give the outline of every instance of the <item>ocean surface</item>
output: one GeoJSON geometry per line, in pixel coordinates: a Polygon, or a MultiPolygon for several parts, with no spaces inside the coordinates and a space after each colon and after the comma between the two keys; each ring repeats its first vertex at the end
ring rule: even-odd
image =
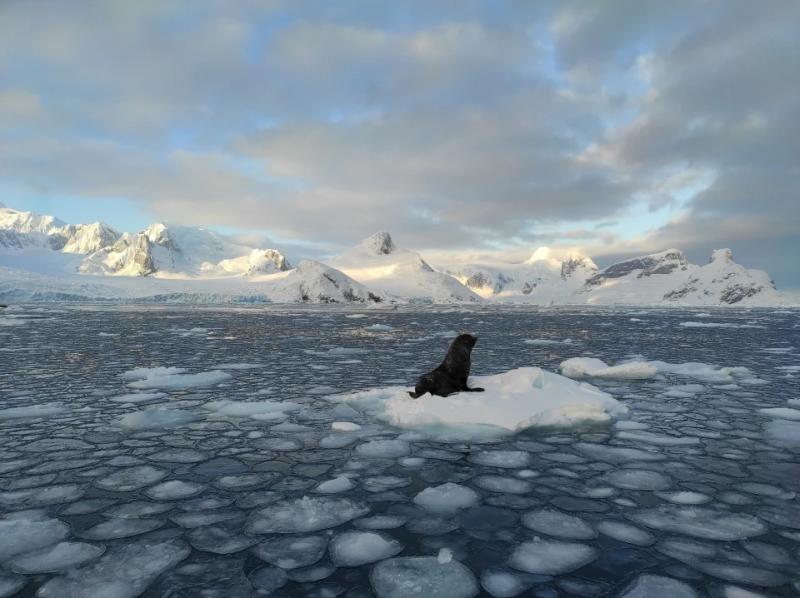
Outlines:
{"type": "Polygon", "coordinates": [[[305,596],[798,596],[800,588],[800,310],[697,310],[451,308],[391,311],[324,308],[87,307],[21,306],[0,312],[0,596],[88,597],[305,596]],[[562,360],[593,356],[611,365],[633,359],[702,366],[678,367],[643,380],[587,379],[629,408],[619,422],[531,430],[496,438],[453,439],[434,430],[401,429],[329,396],[360,390],[406,385],[439,363],[456,331],[477,334],[472,373],[486,376],[533,365],[556,372],[562,360]]]}

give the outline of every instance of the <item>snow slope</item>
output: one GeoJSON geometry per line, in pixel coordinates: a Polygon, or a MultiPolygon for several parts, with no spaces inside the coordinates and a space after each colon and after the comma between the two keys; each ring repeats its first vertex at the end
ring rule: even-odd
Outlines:
{"type": "Polygon", "coordinates": [[[353,248],[329,260],[327,265],[311,261],[294,269],[278,249],[261,249],[242,245],[221,234],[203,228],[171,226],[158,222],[137,233],[120,233],[102,223],[70,225],[54,217],[0,206],[0,297],[10,301],[66,300],[230,302],[252,301],[380,302],[423,304],[500,302],[545,305],[719,305],[764,306],[788,304],[765,272],[747,269],[734,262],[730,249],[715,250],[708,265],[692,265],[681,251],[674,249],[626,260],[600,270],[589,256],[573,255],[562,262],[551,257],[548,248],[538,248],[526,262],[451,264],[437,270],[418,253],[397,247],[388,232],[375,233],[353,248]]]}
{"type": "Polygon", "coordinates": [[[411,300],[437,303],[458,302],[480,302],[481,298],[450,275],[434,270],[418,253],[396,247],[389,233],[379,232],[365,239],[357,246],[330,260],[332,265],[354,279],[388,294],[411,300]]]}

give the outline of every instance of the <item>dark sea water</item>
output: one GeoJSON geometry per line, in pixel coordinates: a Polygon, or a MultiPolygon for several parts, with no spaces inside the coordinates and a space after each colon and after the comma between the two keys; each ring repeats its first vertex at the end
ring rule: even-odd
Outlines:
{"type": "Polygon", "coordinates": [[[380,311],[327,308],[189,308],[151,307],[18,307],[0,314],[0,596],[173,597],[218,596],[525,596],[797,596],[800,590],[800,312],[782,310],[444,309],[380,311]],[[742,368],[724,380],[666,373],[647,380],[591,379],[630,409],[625,421],[616,425],[529,431],[493,441],[450,442],[395,428],[325,397],[332,394],[412,382],[440,361],[454,331],[478,334],[472,374],[484,376],[534,364],[554,372],[567,357],[597,357],[611,365],[630,358],[742,368]],[[458,508],[459,493],[440,510],[428,510],[413,500],[422,490],[450,483],[469,489],[470,503],[458,508]],[[338,493],[315,492],[319,484],[344,475],[351,486],[338,493]],[[163,378],[131,370],[155,367],[184,368],[163,378]],[[333,421],[360,424],[358,431],[332,432],[333,421]],[[221,401],[259,403],[264,408],[240,411],[221,401]],[[533,338],[560,343],[527,344],[533,338]],[[284,412],[274,402],[295,404],[284,412]],[[377,323],[392,330],[368,330],[377,323]]]}

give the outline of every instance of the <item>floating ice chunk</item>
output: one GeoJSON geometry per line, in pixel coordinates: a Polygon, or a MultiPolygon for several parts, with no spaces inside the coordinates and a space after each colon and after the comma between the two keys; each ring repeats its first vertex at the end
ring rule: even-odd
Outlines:
{"type": "Polygon", "coordinates": [[[116,518],[111,518],[96,525],[84,531],[79,533],[80,537],[92,540],[110,540],[129,537],[149,532],[159,528],[164,525],[164,520],[154,519],[116,518]]]}
{"type": "Polygon", "coordinates": [[[270,416],[274,415],[281,416],[286,413],[292,412],[301,409],[301,405],[292,402],[268,401],[257,401],[249,402],[222,400],[220,401],[213,401],[205,404],[202,408],[215,412],[216,415],[223,417],[249,417],[258,419],[258,416],[270,416]]]}
{"type": "Polygon", "coordinates": [[[394,556],[403,550],[403,546],[396,540],[375,532],[351,531],[336,535],[330,543],[331,559],[335,565],[345,567],[352,567],[375,562],[394,556]]]}
{"type": "Polygon", "coordinates": [[[656,537],[646,531],[626,523],[614,520],[606,520],[601,522],[597,526],[597,530],[602,534],[623,542],[639,546],[649,546],[656,542],[656,537]]]}
{"type": "Polygon", "coordinates": [[[745,565],[738,563],[710,561],[695,561],[692,565],[692,567],[708,575],[729,581],[743,583],[756,586],[767,587],[780,586],[788,582],[788,578],[782,574],[773,571],[745,565]]]}
{"type": "Polygon", "coordinates": [[[336,570],[335,566],[328,562],[324,562],[313,566],[288,570],[287,576],[290,580],[302,583],[312,583],[326,578],[333,574],[336,570]]]}
{"type": "Polygon", "coordinates": [[[775,443],[782,445],[793,447],[800,446],[800,422],[789,421],[782,419],[776,419],[766,424],[765,429],[768,436],[773,439],[775,443]]]}
{"type": "Polygon", "coordinates": [[[399,440],[373,440],[360,445],[356,448],[356,452],[359,456],[374,458],[395,458],[407,456],[410,452],[409,443],[399,440]]]}
{"type": "Polygon", "coordinates": [[[794,562],[788,551],[782,547],[764,542],[756,541],[748,541],[743,543],[743,547],[752,555],[758,559],[764,562],[775,565],[790,565],[794,562]]]}
{"type": "Polygon", "coordinates": [[[160,503],[145,501],[132,501],[107,509],[103,514],[109,517],[132,518],[145,518],[166,512],[173,508],[173,505],[166,503],[160,503]]]}
{"type": "Polygon", "coordinates": [[[522,523],[529,529],[552,536],[567,539],[587,539],[596,538],[597,532],[580,518],[551,509],[541,509],[525,513],[522,518],[522,523]]]}
{"type": "Polygon", "coordinates": [[[681,598],[696,598],[697,594],[691,587],[685,583],[678,580],[666,577],[648,574],[642,574],[630,585],[626,588],[620,598],[654,598],[658,597],[681,598]]]}
{"type": "Polygon", "coordinates": [[[23,519],[8,519],[0,520],[0,539],[0,562],[7,560],[17,555],[29,552],[55,544],[65,538],[69,532],[69,527],[61,521],[56,519],[23,519]]]}
{"type": "Polygon", "coordinates": [[[479,488],[493,492],[515,494],[525,494],[531,491],[532,487],[531,483],[523,480],[504,476],[488,475],[479,476],[474,479],[474,484],[479,488]]]}
{"type": "Polygon", "coordinates": [[[790,500],[796,497],[796,493],[795,492],[787,490],[781,487],[769,484],[757,482],[742,482],[735,485],[734,487],[738,490],[752,494],[785,500],[790,500]]]}
{"type": "Polygon", "coordinates": [[[565,377],[576,379],[590,377],[616,379],[643,380],[652,378],[659,372],[655,367],[646,362],[631,362],[619,364],[615,366],[609,366],[601,360],[596,358],[571,358],[560,363],[560,370],[565,377]]]}
{"type": "Polygon", "coordinates": [[[528,466],[531,460],[529,453],[522,451],[484,450],[470,455],[468,459],[471,462],[476,464],[490,467],[507,468],[522,468],[528,466]]]}
{"type": "Polygon", "coordinates": [[[590,385],[577,383],[564,377],[532,367],[508,371],[499,375],[473,378],[471,384],[486,388],[484,393],[459,393],[446,397],[426,395],[417,399],[410,398],[405,387],[391,387],[329,397],[331,400],[344,401],[378,418],[400,427],[419,429],[433,437],[481,438],[506,434],[533,427],[567,427],[592,422],[604,423],[627,412],[627,408],[609,395],[590,385]]]}
{"type": "Polygon", "coordinates": [[[231,375],[220,370],[187,374],[184,368],[138,368],[122,375],[123,379],[129,380],[128,386],[139,389],[181,390],[193,388],[202,388],[216,385],[232,379],[231,375]]]}
{"type": "Polygon", "coordinates": [[[360,430],[361,426],[352,422],[342,421],[338,421],[331,424],[331,428],[336,431],[349,432],[360,430]]]}
{"type": "Polygon", "coordinates": [[[347,477],[342,476],[320,483],[314,490],[315,492],[324,493],[338,493],[350,490],[354,487],[353,482],[347,477]]]}
{"type": "Polygon", "coordinates": [[[536,539],[532,541],[523,542],[516,547],[509,560],[509,565],[516,569],[530,573],[550,575],[556,575],[576,570],[593,561],[597,558],[597,552],[589,545],[574,543],[536,539]]]}
{"type": "Polygon", "coordinates": [[[302,533],[335,527],[353,519],[366,515],[370,511],[368,506],[345,498],[311,497],[306,496],[298,499],[286,500],[272,504],[252,513],[249,518],[246,527],[247,533],[263,534],[268,533],[302,533]]]}
{"type": "Polygon", "coordinates": [[[394,329],[392,326],[383,324],[372,324],[374,325],[367,326],[364,330],[375,331],[393,331],[394,329]]]}
{"type": "Polygon", "coordinates": [[[630,440],[636,442],[642,442],[659,446],[691,446],[700,444],[700,439],[696,437],[686,436],[672,436],[654,433],[646,431],[622,431],[617,434],[617,438],[623,440],[630,440]]]}
{"type": "Polygon", "coordinates": [[[613,429],[618,431],[625,430],[643,430],[649,428],[649,425],[644,423],[630,420],[621,420],[614,423],[613,429]]]}
{"type": "Polygon", "coordinates": [[[336,449],[345,447],[351,445],[359,439],[359,436],[351,433],[338,433],[323,437],[319,443],[320,448],[327,449],[336,449]]]}
{"type": "Polygon", "coordinates": [[[654,492],[659,498],[676,504],[691,505],[698,505],[710,502],[712,498],[706,494],[690,491],[674,491],[670,492],[666,491],[654,492]]]}
{"type": "Polygon", "coordinates": [[[99,488],[104,490],[120,492],[126,492],[135,491],[160,481],[167,475],[167,471],[147,465],[121,469],[95,481],[95,485],[99,488]]]}
{"type": "Polygon", "coordinates": [[[628,518],[637,523],[655,529],[677,533],[706,539],[729,541],[739,540],[765,533],[768,528],[757,518],[748,514],[701,507],[681,507],[670,505],[665,505],[659,508],[648,509],[627,514],[628,518]]]}
{"type": "Polygon", "coordinates": [[[740,324],[725,322],[707,322],[687,321],[679,323],[679,326],[686,328],[763,328],[763,326],[750,324],[740,324]]]}
{"type": "Polygon", "coordinates": [[[64,575],[52,578],[40,588],[37,595],[41,598],[96,598],[100,596],[108,598],[134,598],[145,592],[147,588],[161,573],[172,568],[188,556],[191,548],[185,543],[176,538],[164,541],[140,541],[117,545],[111,548],[95,563],[70,571],[64,575]]]}
{"type": "Polygon", "coordinates": [[[62,405],[53,403],[42,404],[19,407],[0,409],[0,420],[9,419],[38,418],[43,418],[67,412],[68,408],[62,405]]]}
{"type": "Polygon", "coordinates": [[[654,471],[637,469],[618,469],[608,473],[604,476],[606,481],[615,487],[634,490],[664,490],[672,486],[672,482],[669,477],[654,471]]]}
{"type": "Polygon", "coordinates": [[[571,339],[567,338],[562,340],[552,339],[527,339],[523,341],[525,344],[534,345],[540,345],[544,346],[551,345],[571,345],[575,342],[571,339]]]}
{"type": "Polygon", "coordinates": [[[176,463],[199,463],[208,459],[208,454],[193,449],[169,448],[146,455],[148,460],[159,462],[176,463]]]}
{"type": "Polygon", "coordinates": [[[148,496],[156,500],[176,500],[191,497],[201,493],[205,489],[205,485],[197,483],[178,480],[169,480],[152,487],[144,492],[148,496]]]}
{"type": "Polygon", "coordinates": [[[260,369],[266,367],[264,364],[258,363],[250,363],[242,362],[240,363],[225,363],[214,366],[216,370],[217,369],[241,370],[260,369]]]}
{"type": "Polygon", "coordinates": [[[763,415],[764,415],[785,420],[800,421],[800,410],[788,408],[762,408],[757,411],[763,415]]]}
{"type": "Polygon", "coordinates": [[[264,541],[253,549],[256,556],[262,560],[283,569],[293,569],[310,566],[318,562],[324,554],[328,545],[328,539],[322,536],[314,535],[310,536],[279,538],[264,541]]]}
{"type": "Polygon", "coordinates": [[[0,504],[12,506],[19,508],[37,507],[64,503],[76,500],[83,496],[84,490],[79,486],[75,484],[62,484],[39,488],[29,488],[4,492],[0,492],[0,504]]]}
{"type": "Polygon", "coordinates": [[[213,525],[219,523],[241,519],[245,516],[241,511],[209,511],[207,512],[181,513],[170,516],[170,519],[178,525],[184,528],[191,529],[203,526],[213,525]]]}
{"type": "Polygon", "coordinates": [[[479,497],[477,493],[471,489],[455,483],[449,482],[441,485],[424,489],[414,497],[413,502],[432,512],[443,514],[454,513],[461,509],[473,506],[478,503],[479,497]]]}
{"type": "Polygon", "coordinates": [[[153,429],[166,428],[166,429],[179,427],[200,419],[199,415],[190,411],[175,409],[146,409],[148,410],[139,411],[126,414],[116,420],[116,424],[120,427],[135,430],[153,429]]]}
{"type": "Polygon", "coordinates": [[[401,557],[386,560],[375,566],[370,573],[370,581],[378,598],[406,598],[419,597],[454,598],[470,598],[478,594],[479,590],[475,577],[467,567],[455,560],[442,564],[434,557],[401,557]]]}
{"type": "Polygon", "coordinates": [[[490,595],[496,598],[511,598],[521,594],[531,587],[532,582],[524,579],[520,576],[509,571],[498,569],[488,569],[481,575],[481,585],[490,595]]]}
{"type": "Polygon", "coordinates": [[[247,549],[255,544],[257,540],[251,537],[235,533],[222,527],[212,526],[208,527],[197,527],[188,533],[188,540],[195,549],[222,555],[235,553],[247,549]]]}

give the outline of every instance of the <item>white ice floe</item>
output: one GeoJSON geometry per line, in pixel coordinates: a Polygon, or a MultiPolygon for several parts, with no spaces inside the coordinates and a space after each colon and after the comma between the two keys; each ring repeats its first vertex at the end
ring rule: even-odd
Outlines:
{"type": "Polygon", "coordinates": [[[795,409],[782,407],[780,408],[764,408],[757,410],[761,414],[767,416],[785,420],[800,421],[800,409],[795,409]]]}
{"type": "Polygon", "coordinates": [[[156,392],[152,393],[129,393],[115,396],[110,398],[111,401],[123,403],[132,403],[132,404],[149,402],[161,399],[167,396],[165,393],[156,392]]]}
{"type": "Polygon", "coordinates": [[[429,487],[417,494],[413,500],[417,504],[430,511],[441,514],[445,514],[454,513],[461,509],[473,506],[478,503],[479,497],[477,493],[471,489],[455,483],[449,482],[435,487],[429,487]]]}
{"type": "Polygon", "coordinates": [[[128,413],[118,418],[115,423],[120,427],[132,430],[141,430],[179,427],[200,419],[199,415],[193,412],[187,410],[173,409],[160,409],[156,408],[128,413]]]}
{"type": "Polygon", "coordinates": [[[657,597],[682,598],[696,598],[697,594],[689,585],[678,580],[666,577],[649,574],[642,574],[629,586],[624,591],[620,598],[653,598],[657,597]]]}
{"type": "Polygon", "coordinates": [[[610,366],[600,359],[579,357],[563,361],[560,365],[560,370],[565,376],[576,379],[587,378],[630,379],[647,379],[652,378],[659,374],[669,374],[696,379],[705,382],[719,384],[738,382],[746,382],[754,379],[750,370],[744,367],[721,367],[698,362],[692,362],[676,364],[656,360],[652,361],[634,361],[624,362],[614,366],[610,366]]]}
{"type": "Polygon", "coordinates": [[[530,573],[549,575],[557,575],[578,569],[595,560],[598,556],[595,549],[587,545],[576,543],[536,539],[521,543],[515,548],[509,560],[509,565],[516,569],[530,573]]]}
{"type": "Polygon", "coordinates": [[[484,490],[500,493],[515,494],[528,494],[532,489],[531,483],[523,480],[505,476],[491,475],[484,475],[474,478],[473,483],[478,487],[484,490]]]}
{"type": "Polygon", "coordinates": [[[659,452],[653,451],[649,451],[633,448],[612,446],[601,444],[581,442],[575,444],[575,448],[580,452],[590,458],[611,463],[622,463],[630,461],[660,461],[665,459],[665,456],[659,452]]]}
{"type": "Polygon", "coordinates": [[[604,520],[597,525],[597,530],[604,535],[615,539],[619,541],[639,546],[649,546],[655,543],[656,539],[654,535],[646,531],[634,526],[620,521],[612,520],[604,520]]]}
{"type": "Polygon", "coordinates": [[[589,377],[639,380],[652,378],[658,373],[657,369],[648,363],[644,362],[632,362],[624,363],[614,366],[609,366],[602,360],[595,358],[577,357],[563,361],[560,365],[560,370],[565,377],[576,379],[589,377]]]}
{"type": "Polygon", "coordinates": [[[353,567],[383,560],[396,555],[403,550],[403,546],[398,541],[379,533],[373,532],[349,531],[335,536],[330,544],[330,551],[331,559],[335,565],[345,567],[353,567]]]}
{"type": "Polygon", "coordinates": [[[634,490],[665,490],[672,486],[672,482],[670,478],[656,471],[637,469],[617,469],[609,472],[605,476],[605,481],[614,486],[620,488],[634,490]]]}
{"type": "Polygon", "coordinates": [[[331,424],[331,428],[336,431],[349,432],[360,430],[361,426],[355,423],[346,421],[336,421],[331,424]]]}
{"type": "Polygon", "coordinates": [[[492,596],[496,598],[511,598],[520,595],[532,585],[520,576],[509,571],[489,569],[482,574],[481,579],[481,586],[492,596]]]}
{"type": "Polygon", "coordinates": [[[710,502],[712,498],[706,494],[690,491],[660,491],[655,493],[659,498],[676,504],[691,505],[698,505],[710,502]]]}
{"type": "Polygon", "coordinates": [[[689,446],[698,445],[701,443],[699,438],[688,436],[675,436],[659,434],[646,431],[622,431],[617,434],[617,438],[623,440],[627,440],[660,446],[689,446]]]}
{"type": "Polygon", "coordinates": [[[139,389],[180,390],[213,386],[231,379],[231,374],[218,370],[188,374],[184,368],[168,367],[156,367],[154,368],[138,368],[126,372],[121,375],[123,379],[129,381],[128,386],[139,389]]]}
{"type": "Polygon", "coordinates": [[[793,447],[800,446],[800,422],[791,421],[783,419],[775,419],[766,424],[765,428],[767,435],[771,438],[778,444],[793,447]]]}
{"type": "Polygon", "coordinates": [[[564,539],[590,539],[597,536],[595,530],[580,518],[552,509],[541,509],[525,513],[521,519],[524,526],[537,532],[564,539]]]}
{"type": "Polygon", "coordinates": [[[348,477],[341,476],[321,483],[313,490],[316,492],[330,494],[344,492],[353,488],[354,486],[353,482],[348,477]]]}
{"type": "Polygon", "coordinates": [[[97,524],[90,528],[80,533],[80,537],[91,540],[111,540],[130,537],[138,535],[152,531],[164,525],[164,520],[148,518],[144,519],[130,518],[111,518],[97,524]]]}
{"type": "Polygon", "coordinates": [[[362,457],[379,458],[394,458],[403,457],[409,455],[410,449],[408,442],[400,440],[373,440],[360,445],[356,449],[356,453],[362,457]]]}
{"type": "Polygon", "coordinates": [[[43,418],[67,412],[68,408],[59,404],[38,404],[33,405],[0,409],[0,420],[7,419],[38,418],[43,418]]]}
{"type": "Polygon", "coordinates": [[[8,564],[9,568],[17,572],[27,574],[54,573],[81,566],[96,559],[106,551],[104,546],[78,542],[61,542],[57,544],[15,557],[8,564]]]}
{"type": "Polygon", "coordinates": [[[320,530],[335,527],[353,519],[366,515],[370,509],[364,504],[343,498],[321,497],[306,497],[280,501],[262,508],[251,513],[246,526],[247,533],[256,534],[281,533],[301,533],[320,530]]]}
{"type": "Polygon", "coordinates": [[[96,598],[100,596],[107,598],[134,598],[144,593],[147,588],[161,573],[174,567],[189,555],[190,549],[186,543],[176,538],[162,541],[142,541],[123,544],[112,547],[94,563],[77,569],[73,569],[64,575],[55,577],[46,582],[39,590],[37,594],[40,598],[96,598]]]}
{"type": "Polygon", "coordinates": [[[202,526],[194,529],[187,534],[188,539],[195,549],[216,554],[225,555],[240,552],[256,544],[257,540],[249,536],[237,533],[224,527],[212,526],[202,526]]]}
{"type": "Polygon", "coordinates": [[[160,481],[169,473],[167,471],[147,465],[130,467],[118,470],[106,476],[96,480],[95,484],[98,488],[109,491],[124,492],[135,491],[160,481]]]}
{"type": "Polygon", "coordinates": [[[749,514],[702,507],[686,507],[671,505],[666,505],[660,508],[648,509],[627,514],[628,518],[637,523],[651,528],[685,535],[714,540],[733,541],[763,534],[768,530],[767,526],[757,518],[749,514]]]}
{"type": "Polygon", "coordinates": [[[310,566],[318,562],[326,551],[328,544],[328,539],[322,536],[314,535],[310,536],[277,538],[266,540],[253,549],[256,556],[262,560],[283,569],[293,569],[310,566]]]}
{"type": "Polygon", "coordinates": [[[499,375],[472,378],[471,385],[486,388],[482,393],[460,393],[445,397],[427,395],[413,400],[404,387],[391,387],[333,396],[331,400],[346,402],[380,419],[400,427],[419,429],[434,437],[474,438],[511,433],[534,427],[567,427],[590,422],[606,423],[626,413],[628,409],[608,394],[590,385],[576,382],[536,367],[514,369],[499,375]]]}
{"type": "Polygon", "coordinates": [[[65,538],[69,532],[69,527],[63,522],[57,519],[26,519],[8,519],[0,520],[0,558],[0,563],[15,556],[53,545],[65,538]]]}
{"type": "Polygon", "coordinates": [[[575,342],[571,339],[567,338],[562,340],[550,339],[527,339],[523,341],[525,344],[546,346],[551,345],[571,345],[575,342]]]}
{"type": "Polygon", "coordinates": [[[180,480],[169,480],[152,487],[145,491],[148,496],[156,500],[175,500],[192,497],[198,495],[205,489],[205,485],[193,482],[188,482],[180,480]]]}
{"type": "Polygon", "coordinates": [[[469,569],[455,559],[441,564],[436,557],[400,557],[386,560],[375,566],[370,573],[371,584],[378,598],[400,598],[421,597],[452,598],[470,598],[478,594],[479,590],[476,579],[469,569]]]}
{"type": "Polygon", "coordinates": [[[375,331],[384,332],[393,331],[394,329],[392,326],[383,324],[374,324],[364,328],[369,331],[375,331]]]}
{"type": "Polygon", "coordinates": [[[268,420],[272,419],[285,418],[288,413],[301,409],[301,405],[291,402],[269,401],[252,401],[248,402],[240,401],[221,400],[219,401],[212,401],[204,404],[202,408],[212,412],[217,416],[221,417],[242,418],[247,417],[258,420],[268,420]]]}

